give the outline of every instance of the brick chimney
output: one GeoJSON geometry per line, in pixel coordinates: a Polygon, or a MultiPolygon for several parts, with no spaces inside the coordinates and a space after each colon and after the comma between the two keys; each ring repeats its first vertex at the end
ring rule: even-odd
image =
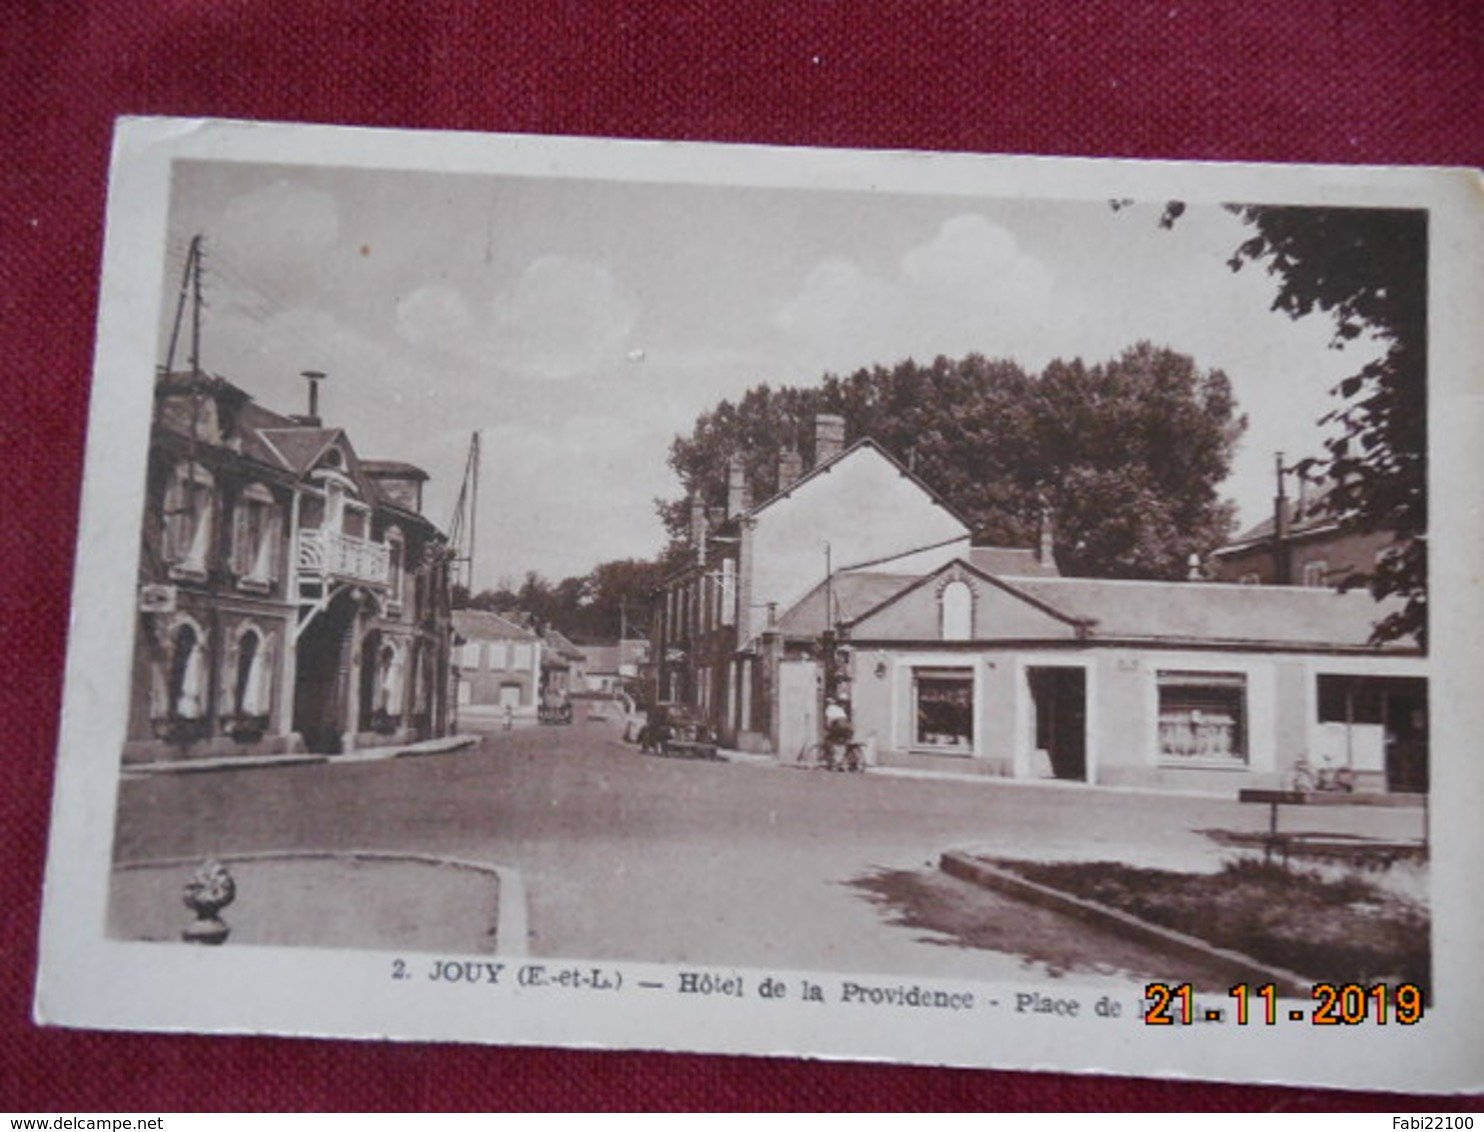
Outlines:
{"type": "Polygon", "coordinates": [[[835,458],[845,449],[845,422],[843,417],[833,414],[818,414],[815,419],[815,451],[814,466],[817,467],[835,458]]]}
{"type": "Polygon", "coordinates": [[[782,492],[787,490],[800,479],[803,473],[803,460],[796,448],[790,447],[780,452],[779,459],[778,491],[782,492]]]}
{"type": "Polygon", "coordinates": [[[750,494],[748,489],[745,465],[740,455],[733,455],[728,462],[728,478],[726,512],[726,517],[730,519],[749,510],[751,506],[750,494]]]}

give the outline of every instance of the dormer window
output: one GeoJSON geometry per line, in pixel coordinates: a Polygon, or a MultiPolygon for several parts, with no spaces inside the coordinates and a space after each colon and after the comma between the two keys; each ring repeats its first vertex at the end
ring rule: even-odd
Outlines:
{"type": "Polygon", "coordinates": [[[215,498],[213,477],[206,468],[192,462],[181,462],[173,470],[164,495],[163,555],[173,577],[194,580],[204,580],[207,572],[215,498]]]}
{"type": "Polygon", "coordinates": [[[236,502],[233,527],[233,569],[240,589],[266,593],[277,579],[281,527],[279,513],[271,492],[261,484],[253,484],[243,489],[236,502]]]}

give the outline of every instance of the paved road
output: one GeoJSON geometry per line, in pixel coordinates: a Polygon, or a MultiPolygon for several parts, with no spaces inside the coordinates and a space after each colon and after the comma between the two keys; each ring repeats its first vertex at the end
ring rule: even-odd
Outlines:
{"type": "Polygon", "coordinates": [[[1222,852],[1201,830],[1261,830],[1266,811],[1232,802],[1068,787],[835,774],[752,764],[658,759],[619,742],[615,726],[579,718],[574,726],[493,731],[468,752],[421,758],[129,779],[122,788],[117,857],[133,859],[296,848],[414,850],[478,860],[519,869],[529,894],[532,954],[646,961],[1007,979],[1057,971],[1173,977],[1164,958],[938,875],[934,866],[943,849],[971,845],[1022,858],[1103,857],[1182,867],[1216,867],[1222,852]],[[908,921],[925,903],[973,917],[1004,936],[1004,950],[986,950],[908,921]]]}

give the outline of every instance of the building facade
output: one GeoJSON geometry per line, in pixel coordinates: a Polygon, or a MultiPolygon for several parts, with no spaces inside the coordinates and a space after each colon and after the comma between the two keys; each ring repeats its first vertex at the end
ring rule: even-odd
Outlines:
{"type": "Polygon", "coordinates": [[[490,710],[502,712],[508,707],[513,714],[530,715],[536,712],[541,683],[543,642],[533,631],[496,613],[465,608],[452,614],[456,640],[454,654],[458,682],[457,701],[461,712],[474,714],[490,710]]]}
{"type": "Polygon", "coordinates": [[[843,418],[824,414],[816,420],[815,467],[805,472],[790,452],[780,458],[780,491],[756,506],[749,501],[740,460],[731,461],[726,507],[710,510],[698,502],[692,508],[691,563],[669,579],[654,596],[651,624],[653,701],[686,705],[726,742],[751,751],[778,751],[780,740],[780,662],[784,656],[777,618],[836,572],[895,573],[927,571],[968,548],[969,528],[917,478],[869,438],[845,447],[843,418]]]}
{"type": "Polygon", "coordinates": [[[450,725],[448,577],[445,540],[420,511],[425,473],[409,464],[361,460],[343,430],[325,427],[316,414],[287,416],[268,410],[226,379],[199,374],[165,374],[157,379],[139,567],[138,610],[130,716],[124,759],[132,762],[314,751],[334,754],[369,745],[406,742],[443,735],[450,725]]]}
{"type": "Polygon", "coordinates": [[[1365,594],[1316,589],[995,575],[961,559],[904,584],[843,624],[856,733],[883,764],[950,769],[1017,778],[1055,778],[1099,784],[1224,792],[1290,783],[1300,757],[1315,766],[1348,767],[1360,790],[1415,792],[1427,789],[1427,661],[1415,644],[1370,645],[1371,627],[1387,610],[1365,594]]]}

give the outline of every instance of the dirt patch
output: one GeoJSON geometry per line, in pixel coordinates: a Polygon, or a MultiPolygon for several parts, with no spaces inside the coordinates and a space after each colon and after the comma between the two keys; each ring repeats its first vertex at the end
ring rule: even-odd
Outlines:
{"type": "MultiPolygon", "coordinates": [[[[306,857],[226,862],[236,883],[237,897],[220,915],[231,928],[228,946],[249,944],[429,952],[492,953],[500,901],[497,876],[466,868],[408,860],[306,857]]],[[[114,873],[109,916],[110,937],[144,941],[180,941],[182,929],[194,919],[181,900],[182,887],[196,865],[159,865],[119,868],[114,873]]]]}
{"type": "Polygon", "coordinates": [[[1152,981],[1190,981],[1198,986],[1225,989],[1231,981],[1224,966],[1206,966],[1190,957],[1161,951],[1052,910],[1041,908],[936,871],[879,870],[851,881],[850,886],[865,894],[891,923],[923,931],[922,941],[943,946],[982,950],[1020,956],[1029,975],[1057,977],[1078,974],[1112,975],[1152,981]]]}
{"type": "Polygon", "coordinates": [[[1218,873],[1193,874],[1135,867],[1113,862],[1047,863],[984,858],[988,863],[1038,883],[1192,936],[1319,981],[1342,983],[1410,982],[1427,989],[1430,976],[1430,925],[1426,906],[1355,875],[1337,876],[1250,859],[1230,862],[1218,873]]]}

